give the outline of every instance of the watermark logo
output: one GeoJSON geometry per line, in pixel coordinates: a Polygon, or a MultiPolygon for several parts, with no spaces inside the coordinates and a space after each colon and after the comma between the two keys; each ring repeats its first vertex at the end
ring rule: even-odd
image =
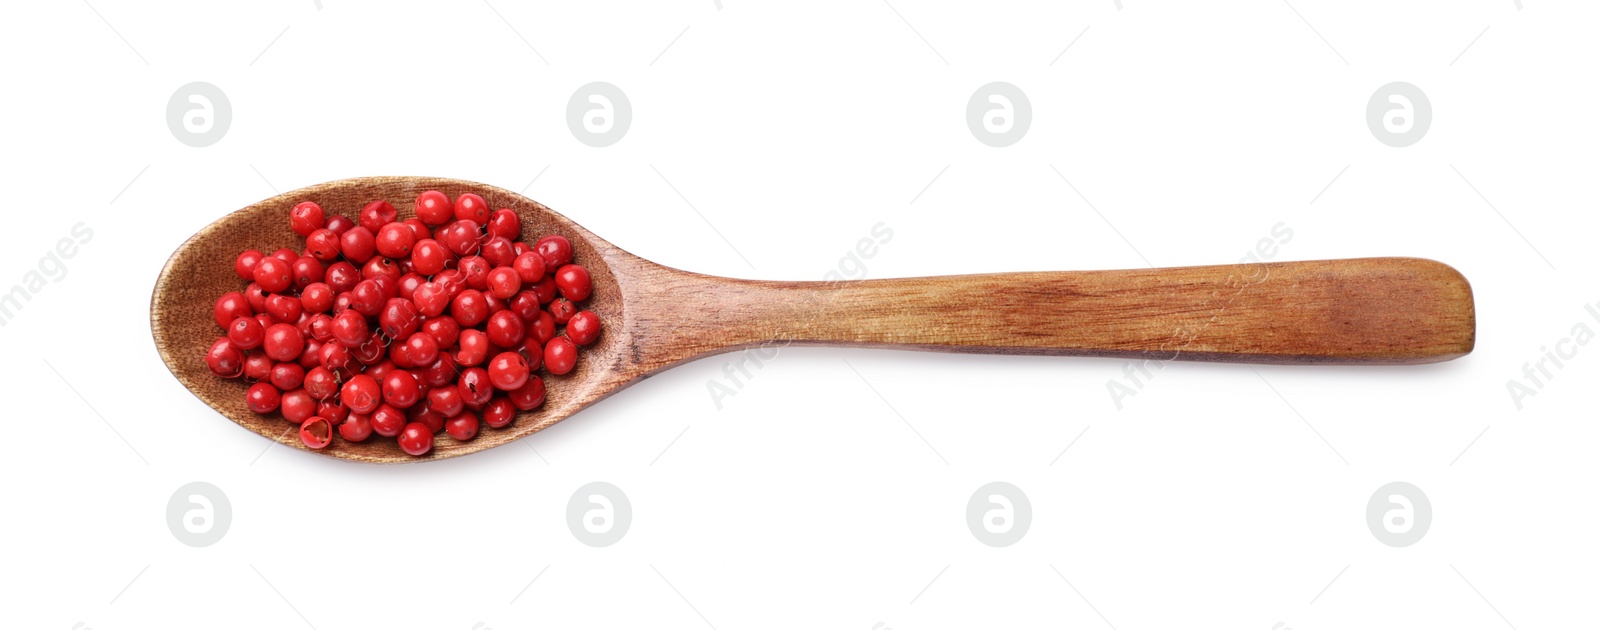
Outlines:
{"type": "Polygon", "coordinates": [[[969,499],[966,512],[968,528],[976,539],[984,544],[993,547],[1007,547],[1021,540],[1031,525],[1031,505],[1025,493],[1013,484],[997,481],[980,486],[969,499]]]}
{"type": "Polygon", "coordinates": [[[569,100],[566,112],[569,130],[577,140],[586,145],[599,148],[613,145],[625,136],[631,124],[632,113],[630,101],[622,90],[613,84],[602,82],[592,82],[577,89],[569,100]]]}
{"type": "Polygon", "coordinates": [[[225,136],[231,124],[231,104],[224,92],[215,85],[204,82],[192,82],[177,89],[168,101],[166,112],[167,124],[173,136],[182,143],[192,147],[205,147],[215,144],[225,136]]]}
{"type": "Polygon", "coordinates": [[[1022,90],[1013,84],[1004,82],[992,82],[977,89],[969,100],[966,113],[968,127],[975,138],[983,144],[993,147],[1007,147],[1021,140],[1026,134],[1031,124],[1032,113],[1030,101],[1022,90]]]}
{"type": "Polygon", "coordinates": [[[1397,481],[1386,484],[1377,489],[1368,501],[1366,513],[1367,524],[1374,537],[1384,544],[1393,547],[1405,547],[1416,543],[1425,535],[1431,525],[1432,515],[1430,502],[1421,489],[1410,483],[1397,481]]]}
{"type": "Polygon", "coordinates": [[[209,483],[196,481],[178,488],[169,499],[166,512],[169,529],[175,538],[184,544],[193,547],[207,547],[221,540],[231,525],[231,505],[226,494],[219,488],[209,483]]]}
{"type": "Polygon", "coordinates": [[[1430,127],[1432,115],[1431,105],[1426,95],[1415,85],[1405,82],[1393,82],[1380,87],[1370,98],[1366,112],[1367,124],[1374,137],[1384,144],[1393,147],[1407,147],[1421,140],[1430,127]]]}
{"type": "Polygon", "coordinates": [[[621,540],[631,526],[632,514],[631,505],[625,493],[613,484],[598,481],[586,484],[576,490],[569,500],[567,508],[567,522],[570,530],[576,539],[590,547],[607,547],[621,540]]]}

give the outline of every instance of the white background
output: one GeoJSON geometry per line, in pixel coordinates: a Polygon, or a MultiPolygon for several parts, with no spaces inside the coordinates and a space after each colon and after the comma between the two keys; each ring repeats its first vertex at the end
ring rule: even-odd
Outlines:
{"type": "Polygon", "coordinates": [[[1583,305],[1596,302],[1596,8],[1586,3],[1448,2],[1051,3],[721,2],[592,3],[124,2],[11,3],[0,9],[3,176],[10,219],[0,251],[0,292],[19,282],[80,221],[95,231],[67,268],[0,329],[7,439],[0,614],[14,628],[255,628],[808,627],[917,629],[938,627],[1529,628],[1595,625],[1595,381],[1600,349],[1582,346],[1519,411],[1505,385],[1581,324],[1600,330],[1583,305]],[[868,277],[1233,263],[1282,222],[1294,232],[1275,260],[1401,255],[1435,258],[1462,270],[1477,292],[1478,350],[1445,365],[1380,368],[1170,364],[1117,408],[1106,383],[1124,379],[1121,360],[965,356],[865,350],[787,349],[717,407],[706,389],[729,357],[704,359],[652,378],[522,443],[440,463],[375,468],[271,445],[192,399],[157,359],[148,330],[148,293],[166,256],[200,226],[260,198],[329,179],[378,174],[449,175],[522,190],[631,252],[676,267],[736,277],[820,280],[879,221],[894,234],[866,264],[868,277]],[[617,484],[633,505],[632,528],[611,548],[580,545],[565,523],[568,497],[591,480],[617,484]],[[564,120],[568,97],[591,80],[617,84],[634,108],[631,130],[607,149],[581,145],[564,120]],[[996,479],[1021,487],[1032,506],[1032,528],[1010,548],[980,545],[964,520],[973,490],[996,479]],[[180,545],[164,521],[168,498],[189,481],[215,483],[232,502],[232,527],[210,548],[180,545]],[[991,80],[1018,85],[1034,109],[1028,134],[1005,149],[979,144],[965,122],[967,99],[991,80]],[[1365,525],[1367,499],[1392,480],[1416,484],[1432,503],[1432,528],[1411,547],[1386,547],[1365,525]],[[1433,105],[1430,131],[1410,148],[1384,146],[1366,126],[1367,100],[1392,80],[1418,85],[1433,105]],[[231,101],[232,126],[215,146],[182,145],[164,121],[167,99],[192,80],[216,84],[231,101]]]}

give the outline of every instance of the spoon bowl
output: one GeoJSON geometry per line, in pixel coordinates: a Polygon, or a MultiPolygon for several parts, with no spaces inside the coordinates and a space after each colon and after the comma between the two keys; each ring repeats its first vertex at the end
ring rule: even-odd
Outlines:
{"type": "Polygon", "coordinates": [[[432,451],[421,458],[404,454],[394,440],[375,437],[358,444],[339,439],[317,453],[363,462],[392,463],[448,458],[483,450],[528,436],[661,369],[707,355],[769,343],[890,348],[955,352],[1110,357],[1151,361],[1186,360],[1263,363],[1404,365],[1442,361],[1469,354],[1475,343],[1475,314],[1471,287],[1456,269],[1435,261],[1412,258],[1379,258],[1079,272],[1038,272],[819,282],[781,282],[720,278],[668,268],[627,253],[536,201],[497,187],[461,180],[424,177],[363,177],[324,183],[272,197],[227,215],[199,231],[175,251],[159,275],[151,298],[151,326],[156,348],[170,371],[196,396],[237,424],[284,445],[304,449],[295,426],[277,413],[260,415],[245,407],[246,382],[212,375],[202,357],[219,335],[211,311],[219,295],[244,288],[232,264],[242,250],[303,249],[303,241],[289,228],[288,211],[296,203],[313,200],[331,214],[352,214],[371,200],[389,200],[403,219],[415,217],[414,202],[419,193],[436,189],[453,198],[465,193],[480,194],[492,208],[510,208],[520,215],[525,239],[556,233],[572,241],[575,261],[590,269],[593,293],[581,306],[597,313],[603,328],[597,341],[582,348],[575,370],[563,376],[544,374],[547,400],[503,429],[485,429],[465,443],[438,433],[432,451]]]}
{"type": "MultiPolygon", "coordinates": [[[[269,253],[283,247],[301,251],[305,241],[290,229],[287,211],[300,201],[315,201],[331,214],[352,215],[367,202],[382,199],[395,205],[402,220],[415,217],[414,202],[419,193],[436,189],[454,198],[463,193],[478,193],[494,208],[511,208],[519,214],[526,237],[560,234],[572,241],[575,260],[590,270],[594,292],[582,306],[597,313],[603,324],[602,335],[583,350],[576,368],[564,376],[543,375],[547,390],[546,402],[535,410],[520,413],[512,425],[502,429],[484,428],[473,441],[459,442],[440,432],[427,459],[449,458],[513,441],[544,428],[611,393],[632,377],[620,364],[630,345],[624,301],[613,266],[639,261],[547,207],[504,189],[467,181],[424,177],[365,177],[328,182],[272,197],[227,215],[202,229],[177,249],[162,270],[152,296],[151,319],[156,348],[171,371],[194,394],[223,415],[250,430],[284,444],[305,449],[295,426],[278,414],[256,414],[246,407],[244,394],[248,384],[238,379],[223,379],[211,373],[202,359],[210,345],[220,334],[210,313],[216,299],[227,291],[242,291],[244,284],[233,271],[233,259],[243,250],[256,249],[269,253]]],[[[402,452],[394,440],[375,437],[357,445],[342,441],[316,452],[353,460],[387,463],[422,460],[402,452]]]]}

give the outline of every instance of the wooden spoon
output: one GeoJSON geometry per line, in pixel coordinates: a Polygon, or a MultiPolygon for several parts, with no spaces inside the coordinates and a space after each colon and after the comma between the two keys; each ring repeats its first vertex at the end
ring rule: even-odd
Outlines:
{"type": "Polygon", "coordinates": [[[573,242],[576,259],[591,270],[595,288],[586,306],[604,322],[601,338],[581,351],[577,369],[564,376],[544,375],[549,395],[541,408],[520,414],[510,428],[484,430],[473,440],[460,443],[440,433],[432,452],[422,459],[403,454],[393,439],[377,438],[357,444],[339,440],[319,453],[366,462],[404,462],[460,456],[528,436],[659,370],[700,357],[771,342],[1005,354],[1033,354],[1263,363],[1410,364],[1442,361],[1468,354],[1474,346],[1475,314],[1469,282],[1449,266],[1425,259],[1381,258],[1089,272],[1041,272],[830,282],[771,282],[714,277],[664,267],[625,252],[541,204],[504,189],[468,181],[421,177],[367,177],[328,182],[279,195],[236,211],[207,226],[178,248],[161,272],[152,296],[151,319],[155,346],[172,373],[199,398],[241,426],[286,445],[305,449],[292,425],[277,414],[259,416],[245,407],[245,382],[215,377],[203,362],[206,350],[221,334],[212,318],[213,303],[224,292],[244,289],[233,269],[234,256],[245,250],[303,249],[303,241],[289,229],[288,211],[296,202],[313,200],[332,213],[352,214],[369,200],[389,200],[409,219],[416,196],[425,190],[482,195],[493,208],[510,207],[521,215],[524,235],[562,234],[573,242]]]}

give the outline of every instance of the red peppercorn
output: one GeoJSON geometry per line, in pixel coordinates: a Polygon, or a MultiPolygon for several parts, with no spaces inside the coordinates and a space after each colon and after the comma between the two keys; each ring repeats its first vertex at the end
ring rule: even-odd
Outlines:
{"type": "Polygon", "coordinates": [[[526,337],[535,341],[541,348],[554,338],[556,333],[556,324],[553,315],[547,312],[540,311],[535,318],[526,321],[526,337]]]}
{"type": "Polygon", "coordinates": [[[523,339],[525,330],[524,322],[514,311],[504,310],[495,313],[488,318],[485,332],[490,342],[495,345],[504,348],[511,348],[523,339]]]}
{"type": "Polygon", "coordinates": [[[521,230],[520,216],[514,211],[508,208],[502,208],[490,214],[486,226],[487,232],[492,235],[514,240],[520,236],[521,230]]]}
{"type": "Polygon", "coordinates": [[[466,288],[464,278],[460,272],[456,269],[447,269],[437,274],[432,278],[432,282],[444,289],[448,298],[452,299],[466,288]]]}
{"type": "Polygon", "coordinates": [[[303,310],[308,313],[317,314],[325,313],[333,306],[335,294],[330,286],[322,282],[311,282],[305,286],[301,293],[300,298],[303,310]]]}
{"type": "Polygon", "coordinates": [[[542,257],[536,252],[531,251],[515,256],[511,266],[518,274],[520,280],[525,284],[531,284],[540,280],[546,275],[545,263],[542,257]]]}
{"type": "Polygon", "coordinates": [[[333,432],[333,426],[327,419],[317,416],[312,416],[304,421],[301,425],[299,434],[304,444],[311,449],[322,449],[332,442],[333,432]]]}
{"type": "Polygon", "coordinates": [[[487,357],[489,349],[489,340],[484,332],[474,329],[463,329],[460,333],[458,340],[458,349],[454,357],[459,366],[474,366],[483,362],[487,357]]]}
{"type": "Polygon", "coordinates": [[[510,240],[500,236],[490,236],[483,245],[479,255],[488,261],[492,267],[509,267],[514,261],[517,255],[510,240]]]}
{"type": "Polygon", "coordinates": [[[550,303],[555,300],[558,293],[558,289],[553,276],[546,276],[532,284],[529,288],[533,291],[540,301],[541,305],[550,303]]]}
{"type": "Polygon", "coordinates": [[[482,411],[482,422],[491,428],[502,428],[509,425],[515,419],[516,408],[507,396],[497,395],[488,402],[482,411]]]}
{"type": "Polygon", "coordinates": [[[243,294],[250,310],[255,313],[261,313],[265,311],[265,304],[266,300],[271,294],[261,289],[258,283],[251,282],[247,287],[243,294]]]}
{"type": "Polygon", "coordinates": [[[358,270],[349,261],[338,261],[328,265],[324,275],[325,281],[335,294],[349,292],[362,279],[358,270]]]}
{"type": "Polygon", "coordinates": [[[336,424],[341,423],[349,416],[349,410],[337,401],[337,399],[322,400],[318,403],[315,415],[325,418],[336,424]]]}
{"type": "Polygon", "coordinates": [[[464,193],[456,198],[454,203],[455,213],[455,218],[459,220],[470,220],[479,225],[487,224],[489,216],[489,210],[487,204],[481,196],[473,193],[464,193]]]}
{"type": "Polygon", "coordinates": [[[269,256],[261,260],[254,269],[253,278],[262,290],[271,293],[278,293],[284,291],[292,285],[292,261],[285,261],[275,256],[269,256]]]}
{"type": "Polygon", "coordinates": [[[277,410],[280,404],[281,395],[278,389],[267,383],[256,383],[248,388],[246,394],[246,403],[248,408],[255,413],[264,414],[277,410]]]}
{"type": "Polygon", "coordinates": [[[307,252],[316,259],[323,261],[331,261],[337,258],[341,252],[342,236],[330,229],[323,228],[313,232],[307,237],[306,244],[307,252]]]}
{"type": "Polygon", "coordinates": [[[398,280],[403,273],[393,260],[382,256],[374,256],[361,266],[361,274],[364,279],[375,279],[381,276],[388,276],[392,280],[398,280]]]}
{"type": "Polygon", "coordinates": [[[544,348],[544,366],[553,374],[560,375],[567,374],[576,366],[577,348],[571,340],[564,336],[558,336],[550,341],[544,348]]]}
{"type": "Polygon", "coordinates": [[[297,298],[279,294],[269,296],[266,303],[266,310],[276,321],[286,323],[294,323],[298,322],[303,311],[301,300],[297,298]]]}
{"type": "Polygon", "coordinates": [[[397,297],[387,301],[378,316],[379,329],[388,339],[405,339],[418,330],[423,320],[422,315],[412,301],[397,297]]]}
{"type": "Polygon", "coordinates": [[[434,338],[436,347],[442,349],[455,345],[459,337],[460,331],[459,325],[452,317],[432,317],[424,321],[421,331],[427,333],[434,338]]]}
{"type": "Polygon", "coordinates": [[[377,381],[367,374],[357,374],[343,384],[341,391],[341,402],[354,413],[371,413],[383,400],[382,391],[377,381]]]}
{"type": "Polygon", "coordinates": [[[508,301],[508,309],[515,313],[525,321],[536,317],[540,311],[540,307],[537,296],[533,292],[528,290],[524,290],[519,292],[508,301]]]}
{"type": "Polygon", "coordinates": [[[431,232],[428,226],[418,219],[412,218],[400,222],[411,228],[415,239],[419,240],[431,238],[431,232]]]}
{"type": "Polygon", "coordinates": [[[249,282],[254,280],[254,268],[265,255],[261,251],[252,249],[240,253],[236,259],[234,268],[237,275],[244,281],[249,282]]]}
{"type": "Polygon", "coordinates": [[[458,441],[469,441],[477,435],[479,428],[479,420],[476,414],[469,411],[465,411],[450,418],[445,422],[444,430],[450,437],[458,441]]]}
{"type": "Polygon", "coordinates": [[[513,391],[524,385],[529,375],[529,366],[523,356],[515,352],[502,352],[490,360],[488,370],[489,380],[495,388],[505,391],[513,391]]]}
{"type": "Polygon", "coordinates": [[[226,330],[237,317],[248,317],[253,315],[254,311],[244,295],[238,292],[228,292],[220,296],[214,306],[214,319],[219,327],[226,330]]]}
{"type": "Polygon", "coordinates": [[[354,310],[347,310],[333,317],[332,331],[334,339],[347,346],[357,346],[366,341],[370,335],[370,330],[367,325],[366,319],[358,312],[354,310]]]}
{"type": "Polygon", "coordinates": [[[292,362],[275,363],[270,369],[269,380],[274,387],[281,391],[289,391],[299,388],[303,385],[306,372],[300,364],[292,362]]]}
{"type": "Polygon", "coordinates": [[[357,414],[351,413],[346,416],[338,426],[340,436],[351,442],[362,442],[368,439],[373,433],[373,428],[370,416],[365,414],[357,414]]]}
{"type": "MultiPolygon", "coordinates": [[[[318,313],[309,316],[309,322],[308,326],[312,337],[325,344],[330,341],[334,340],[332,332],[333,317],[325,313],[318,313]]],[[[304,295],[302,295],[302,302],[304,302],[304,295]]]]}
{"type": "Polygon", "coordinates": [[[489,379],[488,372],[482,368],[470,367],[463,370],[458,383],[458,388],[464,405],[480,405],[486,403],[494,393],[493,386],[489,379]]]}
{"type": "Polygon", "coordinates": [[[281,397],[280,409],[285,419],[293,423],[298,424],[315,415],[317,404],[314,398],[309,395],[304,389],[298,388],[283,393],[281,397]]]}
{"type": "Polygon", "coordinates": [[[415,242],[412,248],[411,258],[417,273],[427,276],[431,276],[443,270],[454,258],[454,254],[443,244],[430,238],[421,238],[415,242]]]}
{"type": "Polygon", "coordinates": [[[263,340],[263,348],[267,355],[277,361],[291,361],[297,359],[305,347],[305,341],[296,327],[290,324],[278,323],[266,328],[263,340]]]}
{"type": "Polygon", "coordinates": [[[436,352],[435,360],[418,370],[418,377],[422,384],[428,387],[437,388],[450,384],[455,380],[457,373],[457,366],[452,356],[446,352],[436,352]]]}
{"type": "Polygon", "coordinates": [[[488,275],[487,282],[489,292],[497,298],[509,299],[521,289],[521,279],[516,270],[510,267],[498,267],[491,270],[488,275]]]}
{"type": "Polygon", "coordinates": [[[558,288],[564,297],[574,302],[583,301],[591,295],[592,283],[590,275],[584,266],[573,264],[569,264],[560,268],[556,273],[555,280],[558,288]]]}
{"type": "Polygon", "coordinates": [[[572,316],[576,314],[577,308],[571,301],[565,298],[558,298],[550,303],[548,310],[552,315],[556,324],[564,325],[569,323],[572,316]]]}
{"type": "Polygon", "coordinates": [[[314,257],[302,256],[290,263],[290,280],[295,289],[304,289],[311,283],[322,280],[323,276],[322,262],[318,262],[314,257]]]}
{"type": "Polygon", "coordinates": [[[242,376],[248,382],[267,380],[272,376],[275,363],[260,349],[256,349],[245,352],[243,364],[242,376]]]}
{"type": "Polygon", "coordinates": [[[431,226],[438,226],[449,222],[454,219],[454,209],[450,198],[438,190],[431,190],[420,193],[415,203],[415,209],[418,219],[426,225],[431,226]]]}
{"type": "Polygon", "coordinates": [[[365,374],[372,377],[376,382],[381,383],[384,377],[392,370],[396,369],[396,365],[391,361],[384,360],[373,364],[364,371],[365,374]]]}
{"type": "Polygon", "coordinates": [[[388,360],[394,364],[397,368],[407,369],[415,367],[410,360],[409,356],[409,352],[405,349],[403,340],[398,342],[387,340],[386,336],[385,339],[387,344],[385,349],[388,360]]]}
{"type": "Polygon", "coordinates": [[[459,389],[453,386],[437,386],[430,389],[426,396],[426,404],[427,408],[444,417],[448,417],[458,414],[463,407],[464,401],[459,389]]]}
{"type": "Polygon", "coordinates": [[[330,340],[322,345],[317,351],[316,356],[319,366],[337,374],[342,370],[348,370],[352,368],[353,353],[343,343],[336,340],[330,340]]]}
{"type": "Polygon", "coordinates": [[[460,256],[474,255],[478,252],[480,245],[478,224],[470,220],[458,220],[446,227],[435,238],[446,245],[451,251],[460,256]]]}
{"type": "Polygon", "coordinates": [[[290,213],[290,227],[298,236],[305,237],[315,230],[323,228],[326,222],[325,212],[316,202],[307,201],[295,204],[290,213]]]}
{"type": "Polygon", "coordinates": [[[585,310],[577,313],[568,321],[566,328],[566,336],[579,346],[591,344],[600,334],[601,326],[599,317],[592,311],[585,310]]]}
{"type": "Polygon", "coordinates": [[[374,332],[363,342],[350,348],[351,356],[358,361],[367,365],[371,365],[377,362],[383,355],[385,348],[385,341],[378,333],[374,332]]]}
{"type": "Polygon", "coordinates": [[[419,404],[406,411],[408,422],[420,423],[426,426],[430,432],[436,433],[442,430],[447,416],[441,415],[424,405],[419,404]]]}
{"type": "Polygon", "coordinates": [[[253,317],[237,317],[227,328],[227,338],[232,346],[240,350],[248,350],[256,348],[261,344],[264,337],[264,327],[253,317]]]}
{"type": "Polygon", "coordinates": [[[394,258],[400,258],[410,255],[416,237],[411,228],[401,223],[389,223],[382,226],[376,236],[375,247],[377,252],[387,257],[394,258]]]}
{"type": "Polygon", "coordinates": [[[534,250],[540,254],[545,260],[547,273],[555,273],[559,268],[572,262],[573,258],[573,249],[570,241],[563,236],[557,235],[549,235],[539,239],[534,246],[534,250]]]}
{"type": "Polygon", "coordinates": [[[315,339],[305,339],[302,335],[303,343],[303,349],[299,355],[298,362],[303,368],[308,369],[315,367],[320,364],[321,350],[323,343],[315,339]]]}
{"type": "Polygon", "coordinates": [[[456,321],[463,327],[472,327],[484,321],[488,314],[488,306],[480,292],[471,288],[463,291],[452,300],[450,312],[456,321]]]}
{"type": "Polygon", "coordinates": [[[519,410],[528,411],[538,407],[544,402],[546,395],[546,389],[542,378],[536,375],[529,377],[526,382],[521,388],[507,393],[507,399],[519,410]]]}
{"type": "Polygon", "coordinates": [[[296,318],[295,323],[296,328],[301,334],[302,338],[309,340],[313,338],[311,327],[313,323],[313,316],[303,312],[303,308],[298,305],[299,300],[295,298],[289,298],[297,303],[296,308],[301,308],[301,314],[296,318]]]}
{"type": "Polygon", "coordinates": [[[387,201],[379,200],[368,203],[358,214],[358,223],[364,228],[376,235],[383,226],[395,222],[398,218],[398,213],[394,206],[387,201]]]}
{"type": "Polygon", "coordinates": [[[414,375],[408,371],[396,369],[386,374],[382,383],[382,394],[385,403],[400,409],[409,408],[416,403],[422,394],[420,386],[414,375]]]}
{"type": "Polygon", "coordinates": [[[376,240],[373,232],[362,226],[357,226],[345,232],[340,237],[340,251],[345,258],[356,265],[365,264],[376,252],[376,240]]]}
{"type": "Polygon", "coordinates": [[[322,366],[318,366],[305,373],[303,384],[308,394],[319,401],[326,400],[338,393],[340,385],[333,372],[322,366]]]}
{"type": "Polygon", "coordinates": [[[482,291],[488,288],[488,274],[492,268],[485,258],[475,255],[461,257],[457,264],[457,269],[460,274],[466,288],[482,291]]]}
{"type": "Polygon", "coordinates": [[[543,359],[543,346],[530,338],[525,337],[522,341],[507,350],[520,354],[527,361],[530,374],[535,371],[542,365],[543,359]]]}
{"type": "Polygon", "coordinates": [[[385,299],[379,283],[371,279],[359,281],[351,292],[351,309],[362,315],[369,317],[375,317],[380,313],[385,304],[385,299]]]}
{"type": "Polygon", "coordinates": [[[399,446],[405,452],[414,456],[421,456],[430,451],[433,445],[433,433],[427,426],[418,422],[412,422],[405,426],[398,437],[399,446]]]}
{"type": "Polygon", "coordinates": [[[329,216],[325,228],[332,230],[337,234],[342,234],[356,226],[356,222],[348,217],[340,215],[329,216]]]}
{"type": "MultiPolygon", "coordinates": [[[[392,437],[398,436],[408,420],[405,412],[385,404],[377,407],[370,415],[369,420],[374,432],[381,436],[392,437]]],[[[353,411],[352,416],[357,415],[353,411]]]]}
{"type": "Polygon", "coordinates": [[[414,366],[427,366],[432,364],[439,354],[439,346],[433,336],[424,332],[415,332],[407,337],[403,344],[402,350],[405,354],[408,363],[414,366]]]}
{"type": "Polygon", "coordinates": [[[439,316],[449,305],[451,301],[451,296],[448,290],[437,282],[428,282],[420,285],[413,291],[412,300],[417,307],[420,313],[430,318],[439,316]]]}
{"type": "Polygon", "coordinates": [[[407,300],[411,300],[417,287],[429,281],[423,276],[413,271],[403,274],[397,284],[398,296],[407,300]]]}

